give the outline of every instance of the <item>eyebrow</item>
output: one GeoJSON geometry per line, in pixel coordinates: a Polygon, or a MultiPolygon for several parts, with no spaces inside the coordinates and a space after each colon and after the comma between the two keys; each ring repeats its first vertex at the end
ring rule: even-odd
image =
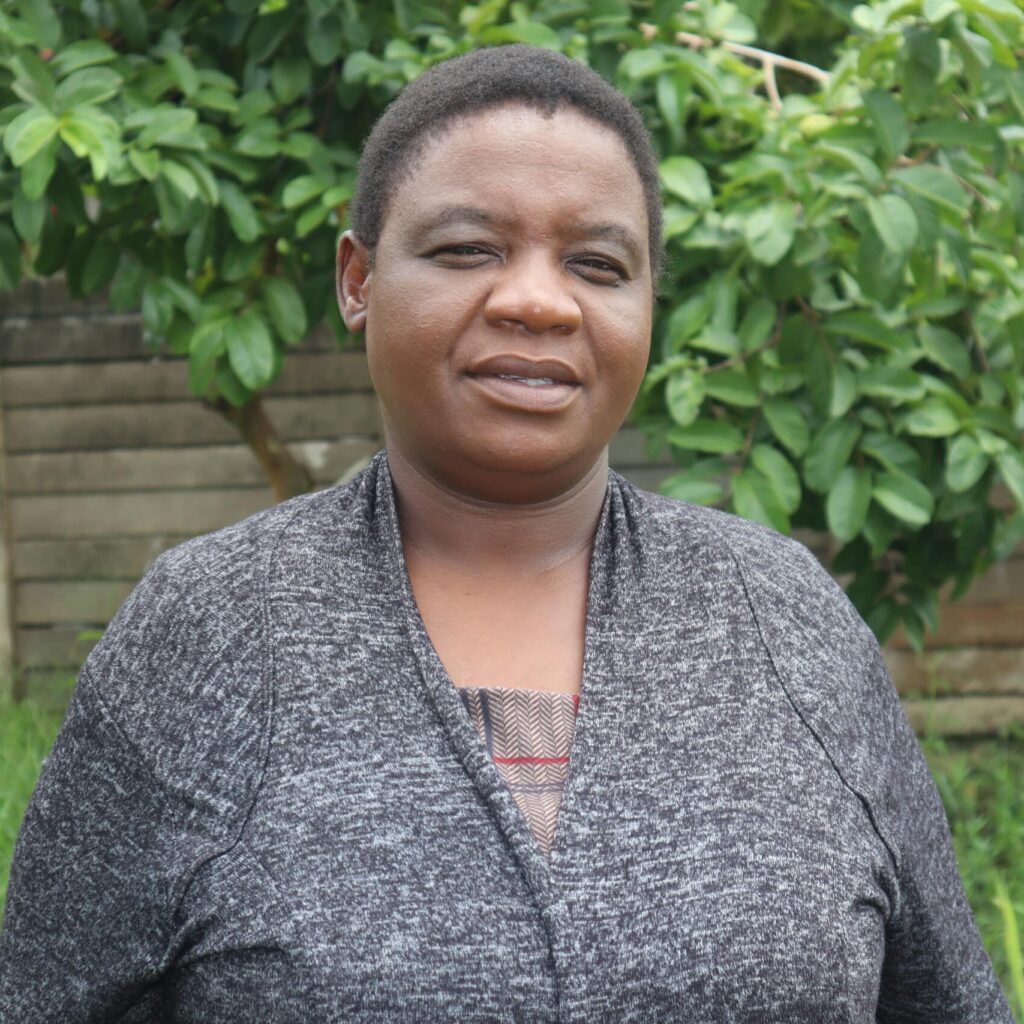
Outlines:
{"type": "MultiPolygon", "coordinates": [[[[455,205],[442,207],[420,222],[416,228],[416,233],[421,235],[431,231],[449,227],[455,224],[476,224],[488,227],[495,227],[501,223],[501,219],[487,211],[476,207],[455,205]]],[[[618,243],[635,259],[640,261],[642,252],[642,246],[635,233],[622,224],[611,222],[600,223],[574,223],[572,236],[584,239],[604,239],[618,243]]]]}

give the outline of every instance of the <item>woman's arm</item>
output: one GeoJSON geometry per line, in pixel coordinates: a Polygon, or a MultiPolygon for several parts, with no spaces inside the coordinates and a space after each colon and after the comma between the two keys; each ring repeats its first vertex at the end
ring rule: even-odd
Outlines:
{"type": "Polygon", "coordinates": [[[983,945],[963,889],[942,804],[924,756],[908,722],[874,636],[843,593],[810,552],[801,545],[750,523],[734,528],[734,551],[765,643],[787,695],[847,785],[864,801],[878,836],[891,854],[892,908],[886,923],[886,950],[881,974],[877,1019],[883,1024],[1014,1024],[1012,1015],[983,945]]]}
{"type": "Polygon", "coordinates": [[[117,1021],[160,976],[168,955],[175,884],[189,856],[181,804],[168,797],[127,738],[111,720],[88,673],[83,673],[54,747],[45,764],[22,825],[13,862],[0,947],[0,1019],[29,1024],[53,1022],[117,1021]]]}
{"type": "MultiPolygon", "coordinates": [[[[16,846],[0,948],[0,1020],[23,1024],[116,1021],[155,988],[189,938],[189,922],[177,919],[180,899],[199,864],[233,845],[258,791],[269,728],[270,699],[266,671],[264,566],[244,525],[186,543],[160,557],[126,601],[86,663],[54,747],[41,772],[16,846]]],[[[141,1009],[129,1019],[153,1019],[141,1009]]]]}

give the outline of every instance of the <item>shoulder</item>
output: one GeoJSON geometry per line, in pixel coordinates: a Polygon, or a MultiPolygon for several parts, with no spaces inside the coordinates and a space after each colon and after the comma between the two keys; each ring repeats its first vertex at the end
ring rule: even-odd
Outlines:
{"type": "Polygon", "coordinates": [[[286,501],[224,529],[186,541],[159,556],[123,604],[84,664],[75,695],[77,703],[89,702],[112,724],[168,792],[189,792],[198,805],[208,805],[221,812],[241,812],[257,781],[270,726],[272,703],[269,676],[268,580],[290,547],[301,549],[306,538],[352,504],[351,485],[286,501]]]}
{"type": "Polygon", "coordinates": [[[873,819],[888,846],[898,825],[887,821],[886,805],[901,772],[919,769],[916,744],[874,635],[840,587],[806,546],[763,526],[717,510],[700,507],[630,488],[639,527],[657,547],[659,562],[670,561],[674,573],[710,570],[739,581],[738,595],[753,618],[775,674],[793,708],[824,749],[841,777],[871,807],[873,819]]]}

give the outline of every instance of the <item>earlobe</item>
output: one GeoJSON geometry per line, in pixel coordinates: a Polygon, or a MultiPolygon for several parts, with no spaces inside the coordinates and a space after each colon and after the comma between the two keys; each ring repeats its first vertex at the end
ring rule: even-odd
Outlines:
{"type": "Polygon", "coordinates": [[[336,282],[339,310],[348,331],[359,332],[365,329],[372,272],[370,268],[369,251],[365,244],[354,235],[351,230],[346,230],[339,241],[336,269],[336,282]]]}

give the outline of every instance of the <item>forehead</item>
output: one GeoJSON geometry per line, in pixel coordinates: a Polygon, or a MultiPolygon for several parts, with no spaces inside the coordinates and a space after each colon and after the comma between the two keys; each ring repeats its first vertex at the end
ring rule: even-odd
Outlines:
{"type": "Polygon", "coordinates": [[[540,229],[581,221],[619,224],[631,230],[647,245],[647,215],[643,188],[631,156],[617,132],[570,108],[560,108],[549,115],[524,105],[511,105],[478,112],[455,121],[439,135],[428,140],[397,187],[389,205],[388,226],[393,219],[395,230],[404,231],[437,222],[443,211],[458,207],[484,209],[492,214],[494,223],[531,224],[540,229]]]}

